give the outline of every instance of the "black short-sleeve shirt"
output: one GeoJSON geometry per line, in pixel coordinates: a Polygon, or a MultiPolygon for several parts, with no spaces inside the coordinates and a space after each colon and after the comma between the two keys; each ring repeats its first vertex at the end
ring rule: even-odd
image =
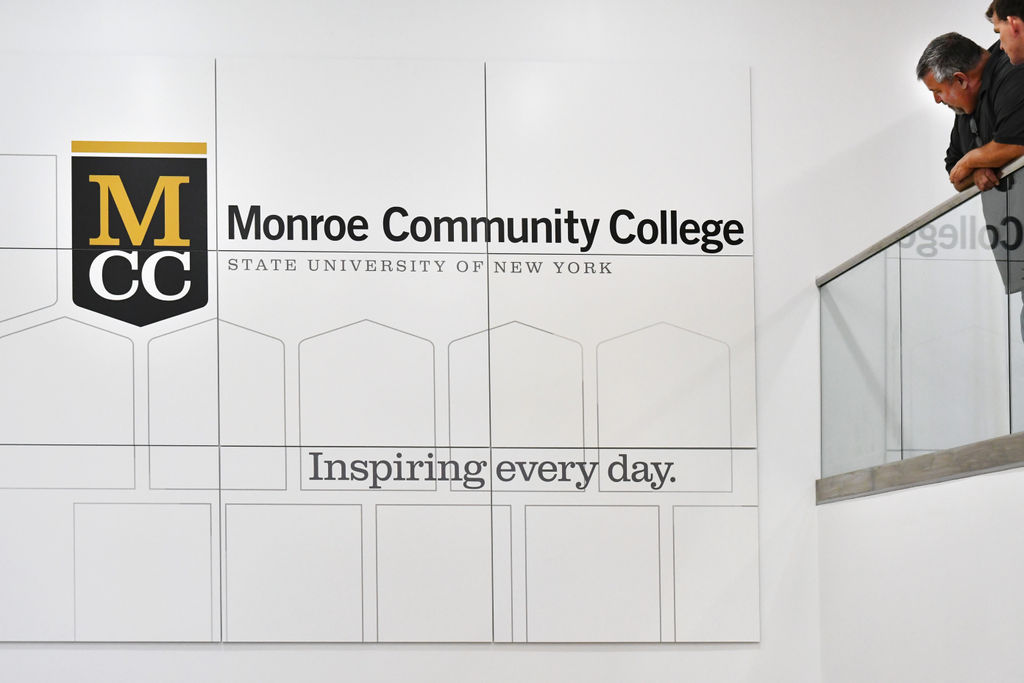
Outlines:
{"type": "Polygon", "coordinates": [[[1000,50],[992,53],[982,73],[981,85],[975,110],[971,115],[956,115],[951,135],[950,144],[946,156],[946,168],[947,172],[970,150],[992,141],[1007,144],[1024,145],[1024,67],[1013,67],[1005,53],[1000,50]]]}

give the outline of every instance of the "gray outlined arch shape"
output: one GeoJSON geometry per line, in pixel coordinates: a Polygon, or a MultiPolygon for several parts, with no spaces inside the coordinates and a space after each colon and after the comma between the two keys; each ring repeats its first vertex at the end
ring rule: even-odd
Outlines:
{"type": "MultiPolygon", "coordinates": [[[[281,377],[282,387],[281,398],[281,438],[279,443],[265,444],[259,445],[278,446],[287,446],[287,373],[285,343],[282,339],[223,319],[218,317],[219,324],[224,325],[277,342],[280,346],[281,377]]],[[[220,344],[220,327],[218,327],[218,384],[223,383],[223,373],[219,356],[221,351],[220,344]]],[[[241,444],[225,443],[222,434],[220,440],[222,446],[235,446],[241,444]]],[[[221,402],[218,400],[218,409],[221,410],[221,402]]]]}
{"type": "MultiPolygon", "coordinates": [[[[134,390],[136,385],[135,364],[135,344],[131,338],[111,331],[76,319],[69,316],[62,316],[38,323],[22,329],[0,336],[0,342],[5,339],[66,320],[72,323],[95,330],[104,334],[127,341],[131,352],[130,359],[131,385],[132,389],[128,398],[131,404],[131,438],[130,443],[112,443],[106,444],[88,443],[64,443],[51,445],[133,445],[137,444],[136,421],[136,404],[134,390]]],[[[0,443],[7,444],[6,437],[0,436],[0,443]]],[[[42,445],[40,444],[14,444],[18,445],[42,445]]]]}
{"type": "Polygon", "coordinates": [[[26,154],[0,153],[0,157],[30,157],[37,158],[41,157],[52,158],[54,163],[54,206],[53,247],[8,247],[0,244],[0,251],[52,251],[54,263],[54,290],[53,300],[45,305],[34,308],[0,319],[1,324],[24,316],[51,308],[58,304],[60,288],[59,248],[58,239],[59,227],[58,223],[59,203],[58,158],[57,154],[26,154]]]}
{"type": "MultiPolygon", "coordinates": [[[[452,347],[456,344],[483,335],[487,335],[487,353],[488,361],[487,374],[489,413],[488,431],[490,436],[488,444],[458,444],[459,446],[486,447],[494,447],[493,440],[493,417],[490,413],[490,405],[492,398],[491,332],[500,329],[515,325],[567,342],[576,346],[579,352],[580,400],[580,423],[579,427],[580,439],[578,448],[585,448],[586,405],[585,400],[585,375],[583,363],[583,346],[579,341],[533,325],[515,319],[511,321],[454,339],[448,345],[448,399],[449,403],[448,418],[448,437],[450,446],[456,446],[452,441],[452,393],[451,388],[452,382],[451,371],[452,347]]],[[[535,444],[516,444],[517,447],[533,448],[535,444]]]]}
{"type": "MultiPolygon", "coordinates": [[[[372,325],[397,334],[429,344],[431,352],[431,365],[430,369],[431,383],[431,422],[432,444],[374,444],[375,447],[408,446],[428,446],[436,450],[437,442],[437,408],[436,391],[437,387],[436,354],[435,344],[429,339],[395,327],[367,318],[356,321],[330,329],[300,340],[297,346],[298,363],[297,368],[297,383],[298,393],[297,400],[298,412],[297,421],[299,446],[303,447],[307,446],[303,436],[302,404],[303,390],[303,358],[302,347],[306,343],[342,330],[364,324],[372,325]]],[[[352,444],[318,444],[318,446],[351,446],[352,444]]]]}
{"type": "MultiPolygon", "coordinates": [[[[287,374],[285,358],[285,344],[282,339],[229,321],[222,318],[209,318],[151,338],[147,344],[146,368],[147,372],[147,426],[149,434],[149,446],[161,445],[152,443],[152,384],[151,380],[152,364],[152,345],[156,340],[167,338],[193,328],[213,322],[218,323],[216,333],[217,343],[215,351],[216,356],[218,397],[217,404],[218,446],[233,446],[238,444],[223,443],[222,432],[222,377],[221,356],[222,350],[219,326],[224,325],[277,342],[281,347],[281,372],[282,388],[287,387],[287,374]]],[[[286,391],[282,390],[281,399],[281,443],[265,444],[260,445],[285,446],[287,441],[287,405],[286,391]]]]}
{"type": "MultiPolygon", "coordinates": [[[[690,329],[664,321],[660,321],[601,341],[595,348],[596,361],[595,376],[595,392],[597,400],[596,426],[598,447],[618,447],[624,444],[603,444],[601,439],[600,398],[600,378],[601,372],[600,349],[606,344],[627,338],[655,328],[666,327],[699,337],[722,346],[726,350],[728,381],[727,391],[728,401],[728,425],[729,439],[728,448],[732,449],[734,441],[733,410],[733,396],[732,385],[733,379],[732,356],[732,348],[724,341],[690,329]]],[[[682,446],[689,448],[716,447],[710,444],[664,444],[657,447],[670,448],[678,448],[682,446]]]]}
{"type": "MultiPolygon", "coordinates": [[[[147,421],[147,445],[151,447],[161,445],[153,443],[153,416],[152,412],[153,398],[153,376],[152,345],[159,340],[165,340],[171,337],[216,321],[216,318],[209,318],[151,338],[147,344],[147,352],[146,365],[147,379],[146,383],[147,393],[146,397],[147,401],[146,409],[147,421]]],[[[190,445],[218,446],[217,442],[204,444],[195,443],[190,445]]],[[[214,416],[217,424],[216,428],[219,433],[219,413],[214,416]]],[[[215,365],[219,365],[216,355],[217,349],[215,344],[214,352],[215,356],[214,360],[215,365]]]]}

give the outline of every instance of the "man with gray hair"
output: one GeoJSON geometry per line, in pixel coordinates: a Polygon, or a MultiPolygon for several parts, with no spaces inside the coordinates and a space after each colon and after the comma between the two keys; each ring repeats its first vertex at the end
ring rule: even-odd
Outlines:
{"type": "MultiPolygon", "coordinates": [[[[973,184],[983,191],[981,198],[987,234],[995,262],[1006,294],[1024,292],[1024,224],[1020,219],[1024,214],[1024,183],[1014,183],[1015,178],[999,179],[998,171],[1005,165],[1024,155],[1024,69],[1015,69],[1006,54],[996,45],[989,51],[957,33],[949,33],[932,40],[917,64],[917,75],[932,93],[935,101],[951,108],[956,114],[946,158],[946,167],[950,180],[959,191],[973,184]]],[[[1024,339],[1024,310],[1021,311],[1021,332],[1024,339]]]]}
{"type": "Polygon", "coordinates": [[[1024,154],[1024,69],[1015,70],[1004,52],[991,53],[958,33],[948,33],[934,39],[926,48],[917,65],[917,76],[932,93],[936,103],[945,104],[957,114],[946,156],[946,169],[953,184],[959,190],[974,184],[982,190],[992,189],[999,183],[998,169],[1024,154]]]}

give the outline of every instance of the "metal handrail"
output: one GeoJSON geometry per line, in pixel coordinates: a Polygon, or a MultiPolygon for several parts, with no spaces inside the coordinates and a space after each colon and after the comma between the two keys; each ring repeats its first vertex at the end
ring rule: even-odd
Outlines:
{"type": "MultiPolygon", "coordinates": [[[[880,240],[816,279],[816,284],[819,288],[865,261],[897,243],[912,233],[977,195],[981,192],[977,187],[972,185],[880,240]]],[[[1024,166],[1024,156],[1000,169],[1000,178],[1005,177],[1024,166]]]]}

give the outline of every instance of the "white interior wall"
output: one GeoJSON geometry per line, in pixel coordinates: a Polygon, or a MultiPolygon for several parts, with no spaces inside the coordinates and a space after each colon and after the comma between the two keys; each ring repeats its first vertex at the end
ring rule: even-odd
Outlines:
{"type": "Polygon", "coordinates": [[[1020,575],[1024,558],[1020,541],[1024,515],[1020,492],[1024,482],[1024,472],[1018,470],[981,476],[821,507],[819,522],[821,560],[823,680],[835,683],[874,681],[926,681],[930,683],[957,683],[967,681],[1020,681],[1024,658],[1020,645],[1024,629],[1020,575]]]}
{"type": "MultiPolygon", "coordinates": [[[[0,672],[17,681],[543,680],[646,681],[667,680],[801,682],[824,680],[955,680],[914,675],[916,661],[892,652],[885,662],[902,675],[859,675],[843,653],[866,652],[889,632],[919,645],[939,627],[920,618],[914,633],[900,627],[905,612],[928,606],[928,596],[914,591],[893,604],[869,588],[911,571],[924,579],[942,577],[960,550],[952,541],[925,554],[896,537],[880,543],[870,535],[891,505],[895,516],[915,517],[927,535],[939,533],[941,520],[918,514],[912,493],[818,509],[813,505],[813,483],[818,474],[818,311],[813,278],[950,195],[941,167],[950,114],[936,106],[912,76],[916,57],[931,37],[954,28],[986,43],[993,37],[983,19],[984,3],[912,0],[897,4],[799,0],[785,5],[744,0],[430,0],[243,2],[184,0],[172,5],[124,0],[87,3],[60,1],[0,4],[0,47],[4,52],[199,55],[300,55],[366,58],[526,60],[670,61],[693,65],[722,60],[752,67],[753,153],[761,515],[762,643],[732,646],[162,646],[0,645],[0,672]],[[845,568],[873,557],[871,581],[845,568]],[[846,545],[838,532],[854,534],[863,541],[846,545]],[[823,551],[820,579],[825,598],[819,600],[819,537],[823,551]]],[[[1012,500],[1011,486],[988,491],[963,483],[928,489],[938,508],[965,509],[983,524],[970,535],[994,542],[1000,530],[977,511],[991,504],[976,493],[1012,500]]],[[[959,644],[929,652],[937,671],[959,671],[979,652],[992,652],[985,631],[962,629],[959,644]]],[[[962,581],[948,607],[951,623],[984,610],[962,581]]],[[[967,580],[970,567],[961,562],[952,576],[967,580]]],[[[1008,550],[1006,560],[1019,562],[1021,553],[1008,550]]]]}

